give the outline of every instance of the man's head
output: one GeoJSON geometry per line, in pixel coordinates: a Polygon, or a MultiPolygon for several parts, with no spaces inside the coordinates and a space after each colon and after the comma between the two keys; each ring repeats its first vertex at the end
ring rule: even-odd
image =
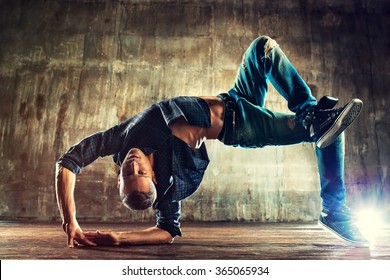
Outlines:
{"type": "Polygon", "coordinates": [[[119,176],[119,190],[121,199],[124,205],[130,209],[137,210],[144,210],[152,206],[157,197],[157,194],[155,186],[156,182],[155,175],[153,169],[153,155],[147,156],[139,149],[133,148],[128,153],[122,164],[119,176]]]}

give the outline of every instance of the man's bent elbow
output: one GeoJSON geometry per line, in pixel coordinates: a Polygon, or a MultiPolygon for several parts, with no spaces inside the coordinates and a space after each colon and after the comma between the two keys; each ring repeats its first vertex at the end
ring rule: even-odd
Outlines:
{"type": "Polygon", "coordinates": [[[162,237],[161,243],[168,243],[170,244],[174,242],[174,237],[172,237],[167,231],[167,233],[164,237],[163,239],[162,237]]]}
{"type": "Polygon", "coordinates": [[[173,243],[174,239],[171,234],[167,231],[162,229],[160,229],[159,239],[159,243],[163,244],[166,243],[173,243]]]}
{"type": "Polygon", "coordinates": [[[170,244],[174,242],[174,237],[170,236],[165,240],[164,244],[165,243],[169,243],[170,244]]]}

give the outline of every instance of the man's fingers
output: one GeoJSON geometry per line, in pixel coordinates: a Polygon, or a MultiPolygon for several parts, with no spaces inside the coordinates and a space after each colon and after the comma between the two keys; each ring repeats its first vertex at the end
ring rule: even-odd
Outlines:
{"type": "Polygon", "coordinates": [[[74,246],[74,238],[69,236],[68,235],[67,242],[68,247],[73,248],[74,246]]]}
{"type": "Polygon", "coordinates": [[[81,232],[80,237],[79,239],[78,237],[78,242],[84,245],[95,246],[96,246],[96,244],[88,239],[83,232],[82,234],[81,232]]]}
{"type": "Polygon", "coordinates": [[[65,223],[67,224],[63,224],[63,228],[65,232],[67,235],[67,246],[71,248],[75,247],[74,246],[74,236],[72,235],[70,230],[69,229],[69,223],[65,223]]]}
{"type": "Polygon", "coordinates": [[[68,244],[69,247],[80,246],[84,245],[85,246],[97,246],[97,244],[93,242],[86,238],[78,238],[73,241],[73,244],[75,245],[71,246],[68,244]]]}
{"type": "Polygon", "coordinates": [[[84,245],[95,246],[97,246],[97,244],[93,242],[86,238],[84,239],[83,240],[84,245]]]}
{"type": "Polygon", "coordinates": [[[69,227],[67,227],[67,243],[68,247],[72,248],[76,246],[84,245],[93,246],[97,246],[94,242],[90,241],[83,233],[80,228],[77,228],[75,231],[69,230],[69,227]]]}

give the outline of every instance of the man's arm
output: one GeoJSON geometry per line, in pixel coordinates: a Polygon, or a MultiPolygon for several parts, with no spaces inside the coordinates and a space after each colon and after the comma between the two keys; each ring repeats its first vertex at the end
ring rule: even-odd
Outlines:
{"type": "Polygon", "coordinates": [[[130,120],[113,127],[107,130],[90,135],[68,149],[58,160],[56,164],[56,171],[55,178],[57,202],[63,222],[63,230],[67,233],[68,239],[68,246],[73,247],[76,243],[80,243],[89,245],[93,245],[84,235],[76,219],[76,210],[74,198],[74,191],[76,178],[76,174],[80,173],[83,168],[93,162],[98,158],[116,153],[120,150],[122,141],[122,131],[130,120]]]}
{"type": "Polygon", "coordinates": [[[56,164],[56,173],[55,175],[56,179],[55,183],[56,191],[56,196],[58,205],[62,219],[62,226],[64,231],[67,235],[67,246],[72,247],[78,243],[86,245],[96,245],[86,238],[79,225],[76,218],[76,208],[74,198],[74,191],[76,179],[76,175],[66,168],[62,167],[60,164],[56,164]]]}
{"type": "Polygon", "coordinates": [[[157,227],[152,227],[147,229],[138,231],[129,231],[117,232],[109,230],[103,231],[89,232],[85,232],[85,236],[91,241],[92,241],[98,245],[106,246],[119,245],[117,246],[132,245],[160,244],[167,243],[173,243],[174,239],[171,234],[164,230],[157,227]]]}
{"type": "Polygon", "coordinates": [[[109,230],[105,231],[87,232],[84,234],[89,240],[99,245],[130,245],[155,244],[172,243],[177,235],[181,236],[180,223],[179,224],[180,214],[180,203],[173,201],[167,197],[157,204],[156,211],[157,225],[153,227],[144,230],[136,231],[130,231],[116,232],[109,230]]]}

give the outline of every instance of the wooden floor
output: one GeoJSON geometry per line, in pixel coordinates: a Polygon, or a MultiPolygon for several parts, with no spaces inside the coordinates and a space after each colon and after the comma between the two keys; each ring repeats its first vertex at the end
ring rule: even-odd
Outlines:
{"type": "MultiPolygon", "coordinates": [[[[182,223],[183,238],[176,238],[174,244],[125,247],[79,247],[71,249],[66,247],[66,237],[59,224],[37,223],[0,222],[0,259],[36,260],[57,259],[69,260],[76,259],[96,260],[109,259],[132,260],[154,260],[177,259],[181,260],[198,259],[212,259],[279,260],[366,260],[371,259],[390,260],[390,227],[387,227],[379,232],[369,248],[354,248],[343,243],[322,229],[315,223],[287,223],[267,224],[245,223],[182,223]]],[[[87,224],[81,224],[84,231],[108,229],[116,230],[141,229],[151,226],[150,224],[87,224]]]]}

